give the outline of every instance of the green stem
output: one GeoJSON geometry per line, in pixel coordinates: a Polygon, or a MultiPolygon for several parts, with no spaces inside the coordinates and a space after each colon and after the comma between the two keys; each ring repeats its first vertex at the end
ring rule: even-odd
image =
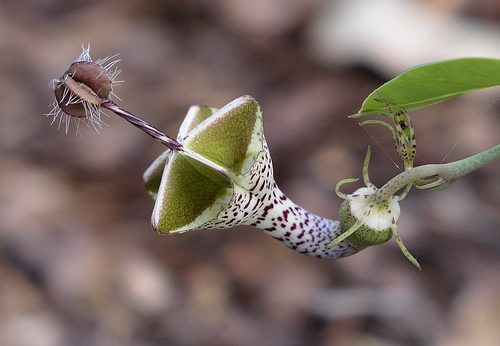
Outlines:
{"type": "Polygon", "coordinates": [[[449,171],[448,176],[452,179],[456,179],[469,173],[475,170],[496,159],[500,158],[500,144],[491,148],[467,158],[447,164],[449,171]]]}
{"type": "Polygon", "coordinates": [[[409,169],[401,173],[389,181],[381,188],[375,192],[375,202],[385,200],[407,185],[412,184],[421,189],[444,189],[450,186],[454,180],[467,174],[477,169],[494,160],[500,158],[500,144],[482,152],[461,160],[444,164],[432,164],[424,165],[409,169]]]}

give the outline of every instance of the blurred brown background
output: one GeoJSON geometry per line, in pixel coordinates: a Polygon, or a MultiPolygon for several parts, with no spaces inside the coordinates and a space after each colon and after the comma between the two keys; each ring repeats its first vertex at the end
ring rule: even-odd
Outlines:
{"type": "MultiPolygon", "coordinates": [[[[174,137],[190,104],[207,104],[220,107],[242,94],[253,94],[263,107],[266,136],[273,156],[278,185],[295,202],[320,215],[336,219],[340,201],[332,190],[340,179],[361,176],[362,161],[368,145],[372,145],[371,179],[379,186],[399,172],[392,159],[399,164],[387,129],[372,126],[366,131],[346,116],[357,112],[364,98],[376,87],[416,64],[466,56],[500,57],[500,2],[494,1],[451,0],[447,1],[208,0],[200,1],[125,1],[1,0],[0,15],[0,345],[500,345],[500,163],[492,163],[441,192],[414,190],[403,202],[399,229],[404,242],[424,267],[421,273],[406,260],[393,240],[343,260],[319,260],[294,253],[256,229],[208,230],[173,236],[155,236],[148,222],[153,205],[142,185],[142,173],[164,148],[116,116],[110,116],[100,134],[86,127],[76,136],[73,125],[67,135],[45,117],[52,94],[47,82],[61,75],[89,41],[93,59],[120,53],[123,84],[115,89],[120,105],[174,137]]],[[[499,143],[500,105],[498,88],[470,94],[412,113],[417,135],[419,164],[459,159],[499,143]]]]}

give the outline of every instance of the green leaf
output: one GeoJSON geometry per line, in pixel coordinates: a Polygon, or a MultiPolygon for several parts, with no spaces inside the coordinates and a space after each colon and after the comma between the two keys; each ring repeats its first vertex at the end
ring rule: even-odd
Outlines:
{"type": "Polygon", "coordinates": [[[409,69],[375,90],[365,99],[358,114],[362,115],[370,113],[384,112],[388,109],[385,104],[380,101],[379,93],[389,102],[403,108],[407,111],[420,108],[449,99],[464,93],[500,85],[500,60],[488,58],[461,58],[422,65],[409,69]]]}

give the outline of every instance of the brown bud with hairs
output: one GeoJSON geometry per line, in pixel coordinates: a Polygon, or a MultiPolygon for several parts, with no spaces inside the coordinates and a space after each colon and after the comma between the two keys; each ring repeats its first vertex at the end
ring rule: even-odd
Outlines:
{"type": "Polygon", "coordinates": [[[96,64],[91,62],[74,62],[65,73],[58,84],[55,89],[55,95],[58,105],[62,111],[71,116],[79,118],[84,118],[88,116],[88,110],[85,103],[97,106],[108,99],[112,89],[112,83],[110,78],[102,66],[96,64]]]}
{"type": "Polygon", "coordinates": [[[71,64],[67,71],[58,79],[52,82],[55,96],[52,105],[52,109],[48,116],[54,116],[53,123],[59,117],[59,127],[62,123],[66,123],[66,131],[68,130],[70,119],[75,118],[77,125],[82,121],[88,125],[92,125],[95,129],[102,127],[101,112],[101,105],[105,102],[110,100],[110,96],[113,95],[113,86],[117,84],[115,78],[121,71],[113,67],[118,60],[108,62],[113,57],[110,57],[92,62],[89,53],[89,48],[84,48],[82,53],[76,61],[71,64]]]}

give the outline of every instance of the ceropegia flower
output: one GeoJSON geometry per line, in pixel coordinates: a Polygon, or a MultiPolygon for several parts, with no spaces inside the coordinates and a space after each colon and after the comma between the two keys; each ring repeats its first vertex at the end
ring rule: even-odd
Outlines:
{"type": "Polygon", "coordinates": [[[448,187],[456,179],[491,161],[500,157],[500,145],[466,159],[446,164],[412,167],[416,148],[410,118],[403,109],[380,98],[387,106],[387,116],[394,121],[395,130],[385,122],[369,121],[364,123],[379,123],[391,129],[398,151],[404,162],[405,171],[395,177],[380,188],[375,187],[368,178],[369,151],[365,160],[363,176],[366,186],[349,195],[339,192],[340,185],[356,179],[342,180],[336,187],[337,194],[345,200],[340,209],[340,221],[331,220],[312,214],[287,198],[275,183],[271,158],[263,132],[261,107],[252,96],[241,96],[220,109],[207,106],[191,106],[175,140],[118,106],[110,97],[118,70],[115,66],[116,61],[109,62],[112,57],[92,62],[87,48],[54,85],[55,99],[51,115],[67,126],[70,118],[83,119],[95,127],[100,127],[101,109],[108,109],[161,142],[168,148],[144,173],[145,185],[155,202],[152,218],[152,227],[157,234],[175,234],[197,229],[233,227],[237,225],[250,225],[261,229],[293,250],[306,255],[322,258],[339,258],[351,255],[369,246],[385,242],[393,236],[404,253],[415,265],[420,266],[403,245],[397,232],[400,209],[399,203],[413,185],[423,189],[439,189],[448,187]],[[394,195],[403,188],[401,196],[394,195]]]}
{"type": "Polygon", "coordinates": [[[260,228],[292,249],[301,253],[322,258],[338,258],[350,255],[366,247],[353,244],[347,240],[332,248],[325,247],[340,234],[339,222],[322,218],[309,212],[295,204],[280,191],[274,180],[272,162],[263,132],[261,108],[252,96],[242,96],[220,109],[203,106],[194,106],[190,108],[177,136],[177,141],[183,146],[178,150],[168,150],[158,158],[144,174],[147,189],[156,201],[152,217],[153,230],[160,234],[170,234],[208,228],[228,228],[243,224],[260,228]]]}

